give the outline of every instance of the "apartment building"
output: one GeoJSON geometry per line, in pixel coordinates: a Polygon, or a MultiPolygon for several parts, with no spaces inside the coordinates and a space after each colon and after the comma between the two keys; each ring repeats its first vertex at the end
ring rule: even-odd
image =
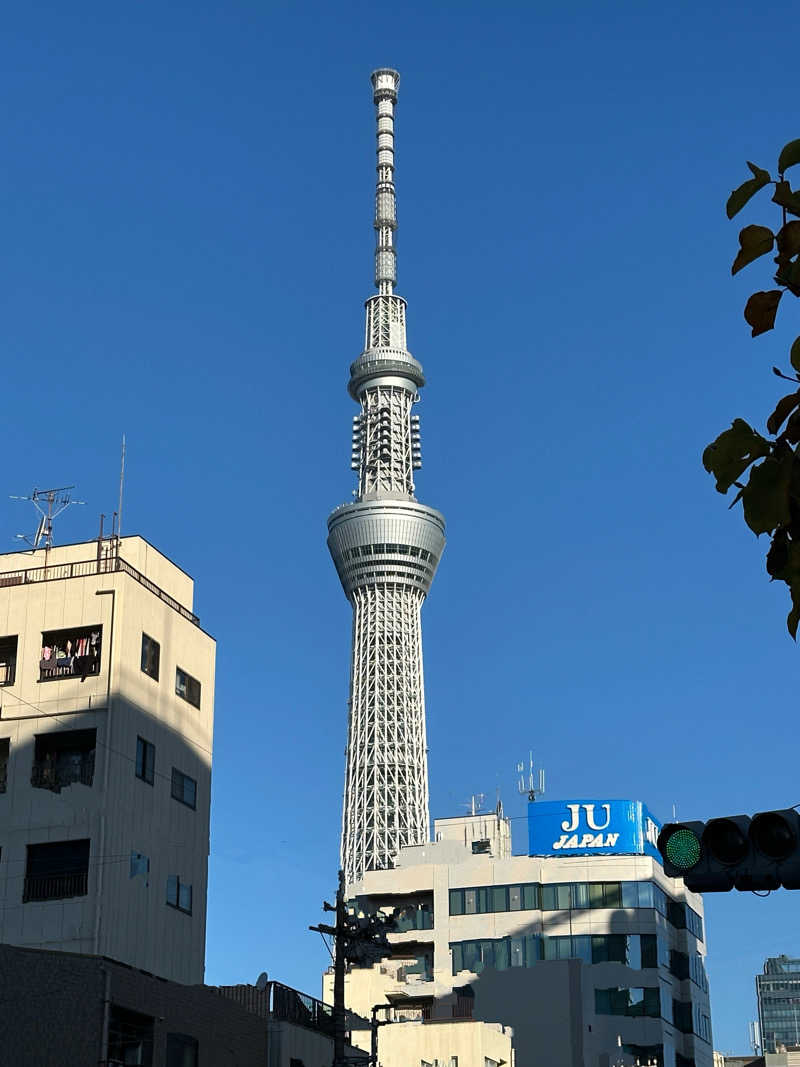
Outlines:
{"type": "Polygon", "coordinates": [[[215,644],[193,611],[193,579],[140,536],[129,536],[0,555],[0,943],[104,956],[179,982],[199,983],[203,981],[213,723],[215,644]]]}

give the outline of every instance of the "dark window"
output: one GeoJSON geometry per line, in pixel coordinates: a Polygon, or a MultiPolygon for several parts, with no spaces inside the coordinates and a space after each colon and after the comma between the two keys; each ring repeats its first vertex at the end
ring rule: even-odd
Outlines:
{"type": "Polygon", "coordinates": [[[173,798],[179,801],[192,809],[196,809],[196,801],[197,785],[195,780],[173,767],[172,770],[172,787],[171,794],[173,798]]]}
{"type": "Polygon", "coordinates": [[[643,1016],[660,1017],[660,1000],[658,987],[637,987],[627,988],[595,989],[595,1014],[616,1015],[635,1017],[643,1016]]]}
{"type": "Polygon", "coordinates": [[[94,773],[96,742],[96,729],[60,731],[36,735],[31,777],[31,783],[34,788],[48,789],[57,793],[63,788],[78,783],[91,787],[94,773]]]}
{"type": "Polygon", "coordinates": [[[684,903],[680,901],[667,900],[667,919],[675,928],[682,929],[686,927],[686,913],[684,903]]]}
{"type": "Polygon", "coordinates": [[[160,652],[160,644],[143,632],[142,637],[141,664],[141,671],[157,681],[159,678],[160,652]]]}
{"type": "Polygon", "coordinates": [[[166,1054],[165,1067],[198,1067],[199,1059],[199,1047],[197,1039],[185,1034],[175,1033],[166,1033],[166,1054]]]}
{"type": "Polygon", "coordinates": [[[491,848],[491,843],[489,839],[483,839],[479,840],[474,840],[471,845],[472,854],[490,854],[491,848]]]}
{"type": "Polygon", "coordinates": [[[199,709],[201,696],[201,683],[180,668],[176,668],[176,681],[175,690],[177,695],[199,709]]]}
{"type": "Polygon", "coordinates": [[[52,842],[27,846],[27,860],[22,902],[62,899],[87,895],[90,845],[89,838],[69,841],[52,842]]]}
{"type": "Polygon", "coordinates": [[[657,968],[659,964],[658,953],[658,940],[656,935],[652,934],[639,934],[641,967],[644,968],[657,968]]]}
{"type": "Polygon", "coordinates": [[[0,738],[0,793],[5,793],[7,788],[7,773],[10,750],[10,738],[0,738]]]}
{"type": "Polygon", "coordinates": [[[152,1067],[153,1057],[153,1032],[154,1018],[112,1004],[109,1013],[108,1046],[106,1055],[108,1064],[133,1065],[140,1067],[152,1067]]]}
{"type": "Polygon", "coordinates": [[[14,684],[15,678],[18,639],[16,635],[0,638],[0,686],[10,685],[14,684]]]}
{"type": "Polygon", "coordinates": [[[178,875],[169,875],[167,881],[166,903],[171,906],[188,914],[192,914],[192,885],[181,881],[178,875]]]}
{"type": "Polygon", "coordinates": [[[138,778],[152,785],[154,781],[155,755],[155,746],[151,743],[139,736],[137,737],[136,766],[135,773],[138,778]]]}
{"type": "Polygon", "coordinates": [[[693,1029],[692,1012],[692,1003],[673,999],[673,1019],[675,1027],[683,1033],[691,1033],[693,1029]]]}
{"type": "Polygon", "coordinates": [[[689,977],[689,958],[687,954],[673,949],[670,953],[670,972],[676,977],[683,980],[689,977]]]}
{"type": "Polygon", "coordinates": [[[464,914],[464,891],[459,889],[460,890],[449,890],[449,911],[450,915],[460,915],[464,914]]]}
{"type": "Polygon", "coordinates": [[[101,661],[102,626],[94,626],[43,632],[39,681],[57,680],[72,677],[79,677],[83,682],[87,676],[99,674],[101,661]]]}

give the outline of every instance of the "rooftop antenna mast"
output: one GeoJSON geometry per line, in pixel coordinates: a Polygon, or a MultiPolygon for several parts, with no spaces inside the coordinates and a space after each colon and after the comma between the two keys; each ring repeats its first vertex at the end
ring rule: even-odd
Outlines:
{"type": "Polygon", "coordinates": [[[25,541],[35,550],[43,546],[46,551],[53,547],[53,521],[70,506],[76,504],[85,504],[85,501],[72,499],[69,492],[76,487],[72,486],[42,490],[35,488],[30,496],[13,496],[9,499],[31,501],[40,517],[33,539],[23,534],[17,534],[16,539],[25,541]]]}
{"type": "Polygon", "coordinates": [[[521,795],[527,794],[528,800],[532,802],[545,793],[545,774],[542,768],[535,772],[532,751],[529,751],[529,769],[526,777],[524,761],[518,763],[516,769],[519,776],[518,781],[518,790],[521,795]]]}
{"type": "Polygon", "coordinates": [[[124,432],[122,436],[121,455],[120,482],[119,489],[119,501],[117,521],[117,537],[120,538],[122,530],[122,512],[125,468],[126,450],[126,438],[124,432]]]}

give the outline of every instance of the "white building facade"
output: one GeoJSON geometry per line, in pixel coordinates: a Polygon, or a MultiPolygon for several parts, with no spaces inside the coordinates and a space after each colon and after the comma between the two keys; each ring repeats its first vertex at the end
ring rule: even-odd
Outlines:
{"type": "Polygon", "coordinates": [[[629,801],[622,810],[628,824],[617,827],[615,802],[595,802],[592,821],[601,828],[566,829],[586,817],[585,802],[558,804],[534,804],[541,826],[530,820],[532,842],[553,855],[511,855],[510,822],[499,813],[435,821],[436,842],[402,851],[393,870],[370,872],[353,890],[373,908],[396,908],[402,932],[392,934],[393,956],[370,968],[352,969],[347,977],[346,997],[348,1008],[361,1014],[383,1000],[418,1010],[424,1019],[469,1018],[508,1025],[513,1031],[516,1063],[601,1067],[652,1063],[662,1067],[713,1067],[702,899],[665,875],[659,861],[645,851],[648,815],[629,801]],[[631,844],[627,832],[638,817],[641,831],[631,844]],[[602,832],[603,843],[580,845],[602,832]]]}
{"type": "Polygon", "coordinates": [[[198,983],[203,981],[213,721],[215,643],[193,613],[193,580],[141,537],[123,537],[0,556],[0,941],[8,944],[107,956],[177,982],[198,983]]]}

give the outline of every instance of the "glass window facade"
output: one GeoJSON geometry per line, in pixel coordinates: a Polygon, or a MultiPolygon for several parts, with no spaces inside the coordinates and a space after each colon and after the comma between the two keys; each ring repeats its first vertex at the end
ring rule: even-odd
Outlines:
{"type": "Polygon", "coordinates": [[[647,987],[595,989],[595,1012],[599,1015],[611,1015],[635,1017],[645,1016],[654,1017],[661,1017],[659,986],[647,987]]]}
{"type": "Polygon", "coordinates": [[[702,918],[686,902],[671,900],[656,883],[626,881],[622,882],[555,883],[546,884],[530,883],[501,886],[451,889],[449,897],[449,915],[477,914],[523,910],[559,911],[563,910],[651,908],[658,911],[676,928],[687,929],[700,940],[704,940],[702,918]]]}
{"type": "Polygon", "coordinates": [[[615,962],[637,969],[655,968],[666,961],[666,945],[654,934],[620,934],[543,936],[536,933],[490,940],[484,939],[451,943],[453,975],[467,969],[477,974],[489,966],[501,971],[510,967],[530,967],[542,960],[578,958],[589,964],[615,962]]]}

